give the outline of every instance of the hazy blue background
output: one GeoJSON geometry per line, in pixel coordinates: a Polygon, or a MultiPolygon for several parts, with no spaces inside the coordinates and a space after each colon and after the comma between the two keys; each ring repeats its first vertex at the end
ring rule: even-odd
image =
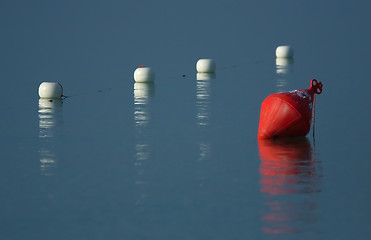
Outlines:
{"type": "Polygon", "coordinates": [[[198,1],[2,1],[0,9],[0,77],[1,81],[0,162],[0,236],[4,239],[339,239],[368,239],[371,234],[370,205],[371,200],[370,165],[370,103],[369,94],[371,74],[370,61],[371,50],[370,3],[366,1],[198,1]],[[280,153],[275,146],[269,146],[279,159],[294,157],[293,167],[300,166],[294,174],[278,175],[277,186],[290,191],[272,195],[272,179],[263,173],[267,168],[256,138],[261,101],[270,93],[308,87],[312,77],[324,83],[323,93],[317,97],[315,146],[310,133],[307,140],[280,153]],[[61,102],[40,102],[37,94],[38,86],[42,81],[56,81],[62,84],[67,98],[61,102]],[[157,82],[152,86],[145,86],[146,90],[134,89],[133,71],[139,64],[155,68],[157,82]],[[200,58],[214,58],[217,63],[216,76],[210,80],[196,81],[195,63],[200,58]],[[289,43],[295,50],[294,60],[280,72],[274,56],[275,47],[289,43]]]}

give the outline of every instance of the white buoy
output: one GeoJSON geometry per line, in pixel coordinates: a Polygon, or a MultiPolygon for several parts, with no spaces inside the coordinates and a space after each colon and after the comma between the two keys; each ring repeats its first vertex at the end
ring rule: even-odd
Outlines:
{"type": "Polygon", "coordinates": [[[63,89],[60,83],[52,82],[42,82],[39,87],[38,94],[39,92],[39,97],[42,98],[57,99],[62,97],[63,95],[63,89]]]}
{"type": "Polygon", "coordinates": [[[293,48],[290,46],[286,45],[284,46],[278,46],[276,49],[276,57],[279,58],[292,58],[294,53],[293,48]]]}
{"type": "Polygon", "coordinates": [[[212,59],[200,59],[197,61],[196,68],[197,72],[202,73],[211,73],[215,72],[216,68],[216,64],[214,60],[212,59]]]}
{"type": "Polygon", "coordinates": [[[135,82],[142,83],[153,82],[155,78],[155,74],[151,67],[147,67],[139,66],[134,72],[134,78],[135,82]]]}

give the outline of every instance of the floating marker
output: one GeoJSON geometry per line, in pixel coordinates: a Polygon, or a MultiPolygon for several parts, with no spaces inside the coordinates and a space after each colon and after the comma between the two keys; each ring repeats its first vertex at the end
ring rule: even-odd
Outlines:
{"type": "Polygon", "coordinates": [[[212,59],[200,59],[197,61],[196,68],[197,72],[202,73],[211,73],[215,72],[216,68],[216,64],[214,60],[212,59]]]}
{"type": "Polygon", "coordinates": [[[38,94],[39,92],[39,97],[42,98],[57,99],[62,97],[63,95],[63,89],[61,84],[60,83],[52,82],[42,82],[39,87],[38,94]]]}
{"type": "Polygon", "coordinates": [[[258,135],[258,139],[265,139],[289,137],[300,136],[305,136],[309,131],[312,118],[312,114],[314,103],[314,95],[322,93],[322,88],[323,86],[321,82],[317,82],[314,78],[311,82],[311,87],[308,89],[289,91],[291,92],[275,93],[270,95],[262,102],[260,116],[258,135]]]}
{"type": "Polygon", "coordinates": [[[153,70],[149,67],[139,66],[134,72],[134,78],[135,82],[142,83],[144,83],[153,82],[155,78],[155,74],[153,70]]]}
{"type": "Polygon", "coordinates": [[[279,58],[292,58],[294,53],[293,48],[291,46],[285,45],[287,46],[278,46],[276,49],[276,57],[279,58]]]}

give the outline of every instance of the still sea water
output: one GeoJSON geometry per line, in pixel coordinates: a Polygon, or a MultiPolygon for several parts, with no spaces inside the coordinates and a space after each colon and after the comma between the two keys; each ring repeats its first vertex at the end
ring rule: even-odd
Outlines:
{"type": "Polygon", "coordinates": [[[371,229],[370,120],[371,56],[370,5],[367,1],[220,1],[189,1],[180,3],[164,0],[155,2],[83,1],[30,1],[5,2],[0,10],[1,27],[0,52],[1,109],[0,128],[0,239],[6,239],[241,239],[371,239],[371,229]],[[323,92],[316,97],[315,136],[312,131],[305,138],[274,141],[257,141],[257,133],[261,103],[270,93],[309,88],[312,77],[324,83],[323,92]],[[37,94],[38,86],[43,81],[61,82],[66,99],[51,101],[40,99],[37,94]],[[134,84],[133,73],[138,65],[152,66],[156,73],[155,84],[134,84]],[[215,74],[196,74],[195,64],[199,58],[214,58],[217,65],[215,74]],[[290,61],[275,60],[275,47],[286,44],[294,47],[294,58],[290,61]]]}

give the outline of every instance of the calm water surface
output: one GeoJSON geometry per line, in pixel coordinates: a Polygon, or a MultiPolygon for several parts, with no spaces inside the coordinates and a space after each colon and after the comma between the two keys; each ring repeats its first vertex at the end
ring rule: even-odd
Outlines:
{"type": "Polygon", "coordinates": [[[1,81],[3,92],[1,96],[0,145],[1,152],[0,183],[1,239],[369,239],[371,234],[370,205],[371,199],[369,165],[370,154],[369,95],[371,72],[369,67],[370,43],[368,2],[349,3],[313,1],[309,3],[288,1],[280,3],[202,1],[177,4],[172,2],[127,4],[110,1],[106,3],[71,1],[52,4],[44,1],[7,3],[1,11],[1,24],[4,36],[1,40],[1,81]],[[316,99],[315,138],[311,131],[306,138],[260,141],[256,140],[261,101],[271,93],[308,88],[313,77],[324,83],[324,91],[316,99]],[[59,81],[63,86],[66,99],[51,101],[38,98],[37,88],[42,81],[59,81]],[[156,79],[154,84],[134,84],[133,75],[136,66],[145,64],[155,68],[156,79]],[[196,74],[195,65],[198,58],[215,58],[218,69],[215,74],[196,74]],[[276,60],[274,54],[275,46],[290,43],[296,52],[292,60],[276,60]]]}

